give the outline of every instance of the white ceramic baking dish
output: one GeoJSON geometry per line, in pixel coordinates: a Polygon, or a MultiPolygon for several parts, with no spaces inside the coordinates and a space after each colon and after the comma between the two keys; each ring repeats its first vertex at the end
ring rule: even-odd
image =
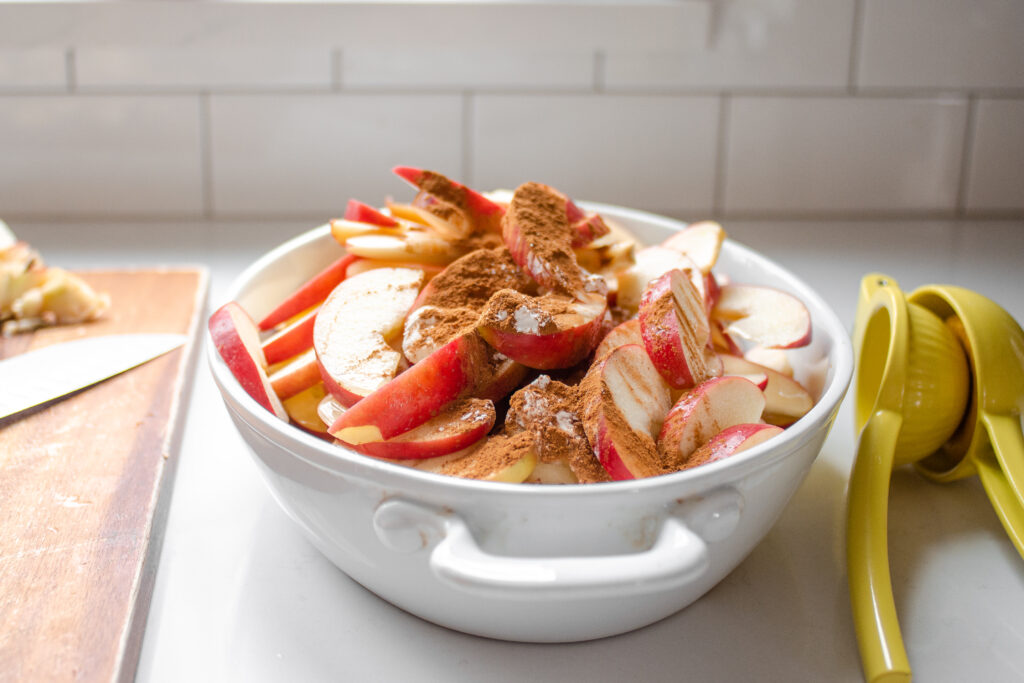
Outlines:
{"type": "MultiPolygon", "coordinates": [[[[232,420],[250,447],[272,493],[317,548],[348,575],[384,599],[426,620],[468,633],[515,641],[562,642],[585,640],[623,633],[655,622],[691,604],[734,569],[769,531],[820,451],[852,376],[853,356],[846,330],[822,299],[790,273],[743,246],[727,240],[716,270],[739,282],[770,284],[797,294],[809,308],[813,322],[812,345],[792,353],[797,376],[819,396],[815,408],[780,436],[735,457],[687,471],[650,479],[590,485],[548,486],[501,484],[451,478],[390,464],[334,446],[273,417],[242,390],[211,345],[207,344],[209,363],[232,420]]],[[[257,318],[340,253],[328,230],[321,228],[297,237],[259,259],[236,280],[229,293],[257,318]]],[[[639,211],[594,204],[588,206],[623,225],[645,243],[656,244],[685,224],[639,211]]]]}

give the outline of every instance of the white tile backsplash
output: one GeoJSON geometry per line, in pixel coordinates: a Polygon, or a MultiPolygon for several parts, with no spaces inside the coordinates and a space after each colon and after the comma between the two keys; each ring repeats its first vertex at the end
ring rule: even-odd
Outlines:
{"type": "Polygon", "coordinates": [[[205,43],[197,46],[164,48],[87,47],[75,49],[76,85],[83,90],[94,88],[181,89],[235,89],[318,88],[326,90],[331,86],[332,75],[331,71],[332,51],[328,48],[273,47],[267,46],[226,48],[220,45],[205,43]]]}
{"type": "Polygon", "coordinates": [[[687,217],[766,218],[819,216],[839,220],[892,215],[928,218],[1023,218],[1024,3],[1003,0],[605,0],[553,3],[439,2],[0,3],[0,216],[47,218],[65,215],[220,217],[314,215],[338,211],[350,194],[378,203],[394,186],[388,168],[398,162],[432,167],[484,188],[540,178],[577,195],[687,217]]]}
{"type": "Polygon", "coordinates": [[[875,212],[950,212],[955,208],[967,110],[967,102],[955,99],[911,99],[834,97],[826,98],[734,97],[728,116],[729,132],[725,174],[724,205],[726,213],[875,212]]]}
{"type": "Polygon", "coordinates": [[[1024,210],[1024,99],[1008,100],[981,100],[977,102],[967,180],[966,205],[968,211],[990,210],[1003,211],[1024,210]]]}
{"type": "Polygon", "coordinates": [[[177,215],[199,215],[202,209],[199,107],[192,97],[164,96],[159,97],[42,95],[38,96],[0,96],[0,210],[8,214],[34,214],[44,216],[102,215],[108,216],[177,215]]]}
{"type": "Polygon", "coordinates": [[[215,216],[293,215],[330,217],[342,214],[349,197],[379,206],[387,193],[402,197],[409,193],[404,183],[390,173],[392,167],[400,164],[424,166],[441,169],[456,177],[462,174],[463,100],[459,95],[312,95],[279,96],[259,95],[216,95],[210,97],[210,130],[212,211],[215,216]]]}
{"type": "Polygon", "coordinates": [[[530,180],[546,182],[578,198],[647,207],[663,211],[707,213],[712,208],[715,171],[715,149],[718,119],[717,98],[595,95],[577,96],[481,96],[475,99],[471,142],[473,182],[480,187],[511,187],[530,180]]]}
{"type": "Polygon", "coordinates": [[[716,4],[712,27],[707,40],[694,43],[680,41],[673,51],[657,52],[639,45],[622,51],[609,51],[606,62],[606,84],[609,89],[666,88],[789,88],[812,87],[845,89],[849,72],[854,0],[792,0],[788,1],[736,0],[716,4]]]}
{"type": "Polygon", "coordinates": [[[16,89],[59,89],[67,87],[66,50],[59,47],[35,48],[20,50],[0,46],[0,92],[16,89]]]}
{"type": "Polygon", "coordinates": [[[1024,3],[1013,0],[864,0],[864,15],[858,85],[865,87],[1008,88],[1024,88],[1024,3]]]}

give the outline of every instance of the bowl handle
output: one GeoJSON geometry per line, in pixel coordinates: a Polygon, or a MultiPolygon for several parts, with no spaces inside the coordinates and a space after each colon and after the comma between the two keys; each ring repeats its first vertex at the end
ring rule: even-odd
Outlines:
{"type": "Polygon", "coordinates": [[[705,541],[679,518],[671,516],[665,518],[658,538],[650,548],[639,553],[573,557],[521,557],[493,555],[480,548],[464,521],[454,515],[448,521],[445,535],[430,555],[430,567],[437,577],[452,586],[467,592],[507,598],[511,595],[535,596],[557,593],[559,597],[592,597],[614,595],[643,594],[687,583],[701,575],[708,567],[708,550],[705,541]]]}

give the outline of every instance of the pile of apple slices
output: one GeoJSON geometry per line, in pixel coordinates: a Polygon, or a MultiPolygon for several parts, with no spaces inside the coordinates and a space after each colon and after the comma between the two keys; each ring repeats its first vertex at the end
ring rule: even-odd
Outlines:
{"type": "Polygon", "coordinates": [[[410,204],[389,201],[382,210],[352,199],[343,217],[330,221],[330,231],[340,246],[338,258],[256,322],[237,302],[229,302],[213,313],[208,324],[215,347],[247,393],[280,418],[364,455],[443,474],[504,482],[583,483],[657,476],[726,458],[777,435],[811,409],[815,400],[794,378],[786,350],[806,345],[811,339],[811,317],[801,301],[778,288],[734,283],[713,272],[726,234],[717,222],[694,223],[658,245],[641,248],[619,227],[581,209],[563,193],[539,183],[526,183],[513,192],[481,194],[436,172],[398,166],[394,172],[418,190],[410,204]]]}

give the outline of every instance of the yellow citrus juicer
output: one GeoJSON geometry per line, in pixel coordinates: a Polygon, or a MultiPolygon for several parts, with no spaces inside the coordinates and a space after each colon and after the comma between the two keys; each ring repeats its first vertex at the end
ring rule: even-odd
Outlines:
{"type": "Polygon", "coordinates": [[[892,467],[914,463],[921,473],[937,481],[949,481],[976,473],[1016,548],[1024,556],[1024,448],[1020,419],[1024,399],[1024,334],[1008,313],[986,298],[958,287],[925,286],[906,298],[893,278],[872,273],[862,279],[854,332],[857,367],[855,398],[855,424],[860,436],[849,487],[847,530],[847,565],[853,615],[866,679],[873,683],[910,680],[910,668],[900,633],[892,591],[887,548],[888,493],[892,467]]]}

